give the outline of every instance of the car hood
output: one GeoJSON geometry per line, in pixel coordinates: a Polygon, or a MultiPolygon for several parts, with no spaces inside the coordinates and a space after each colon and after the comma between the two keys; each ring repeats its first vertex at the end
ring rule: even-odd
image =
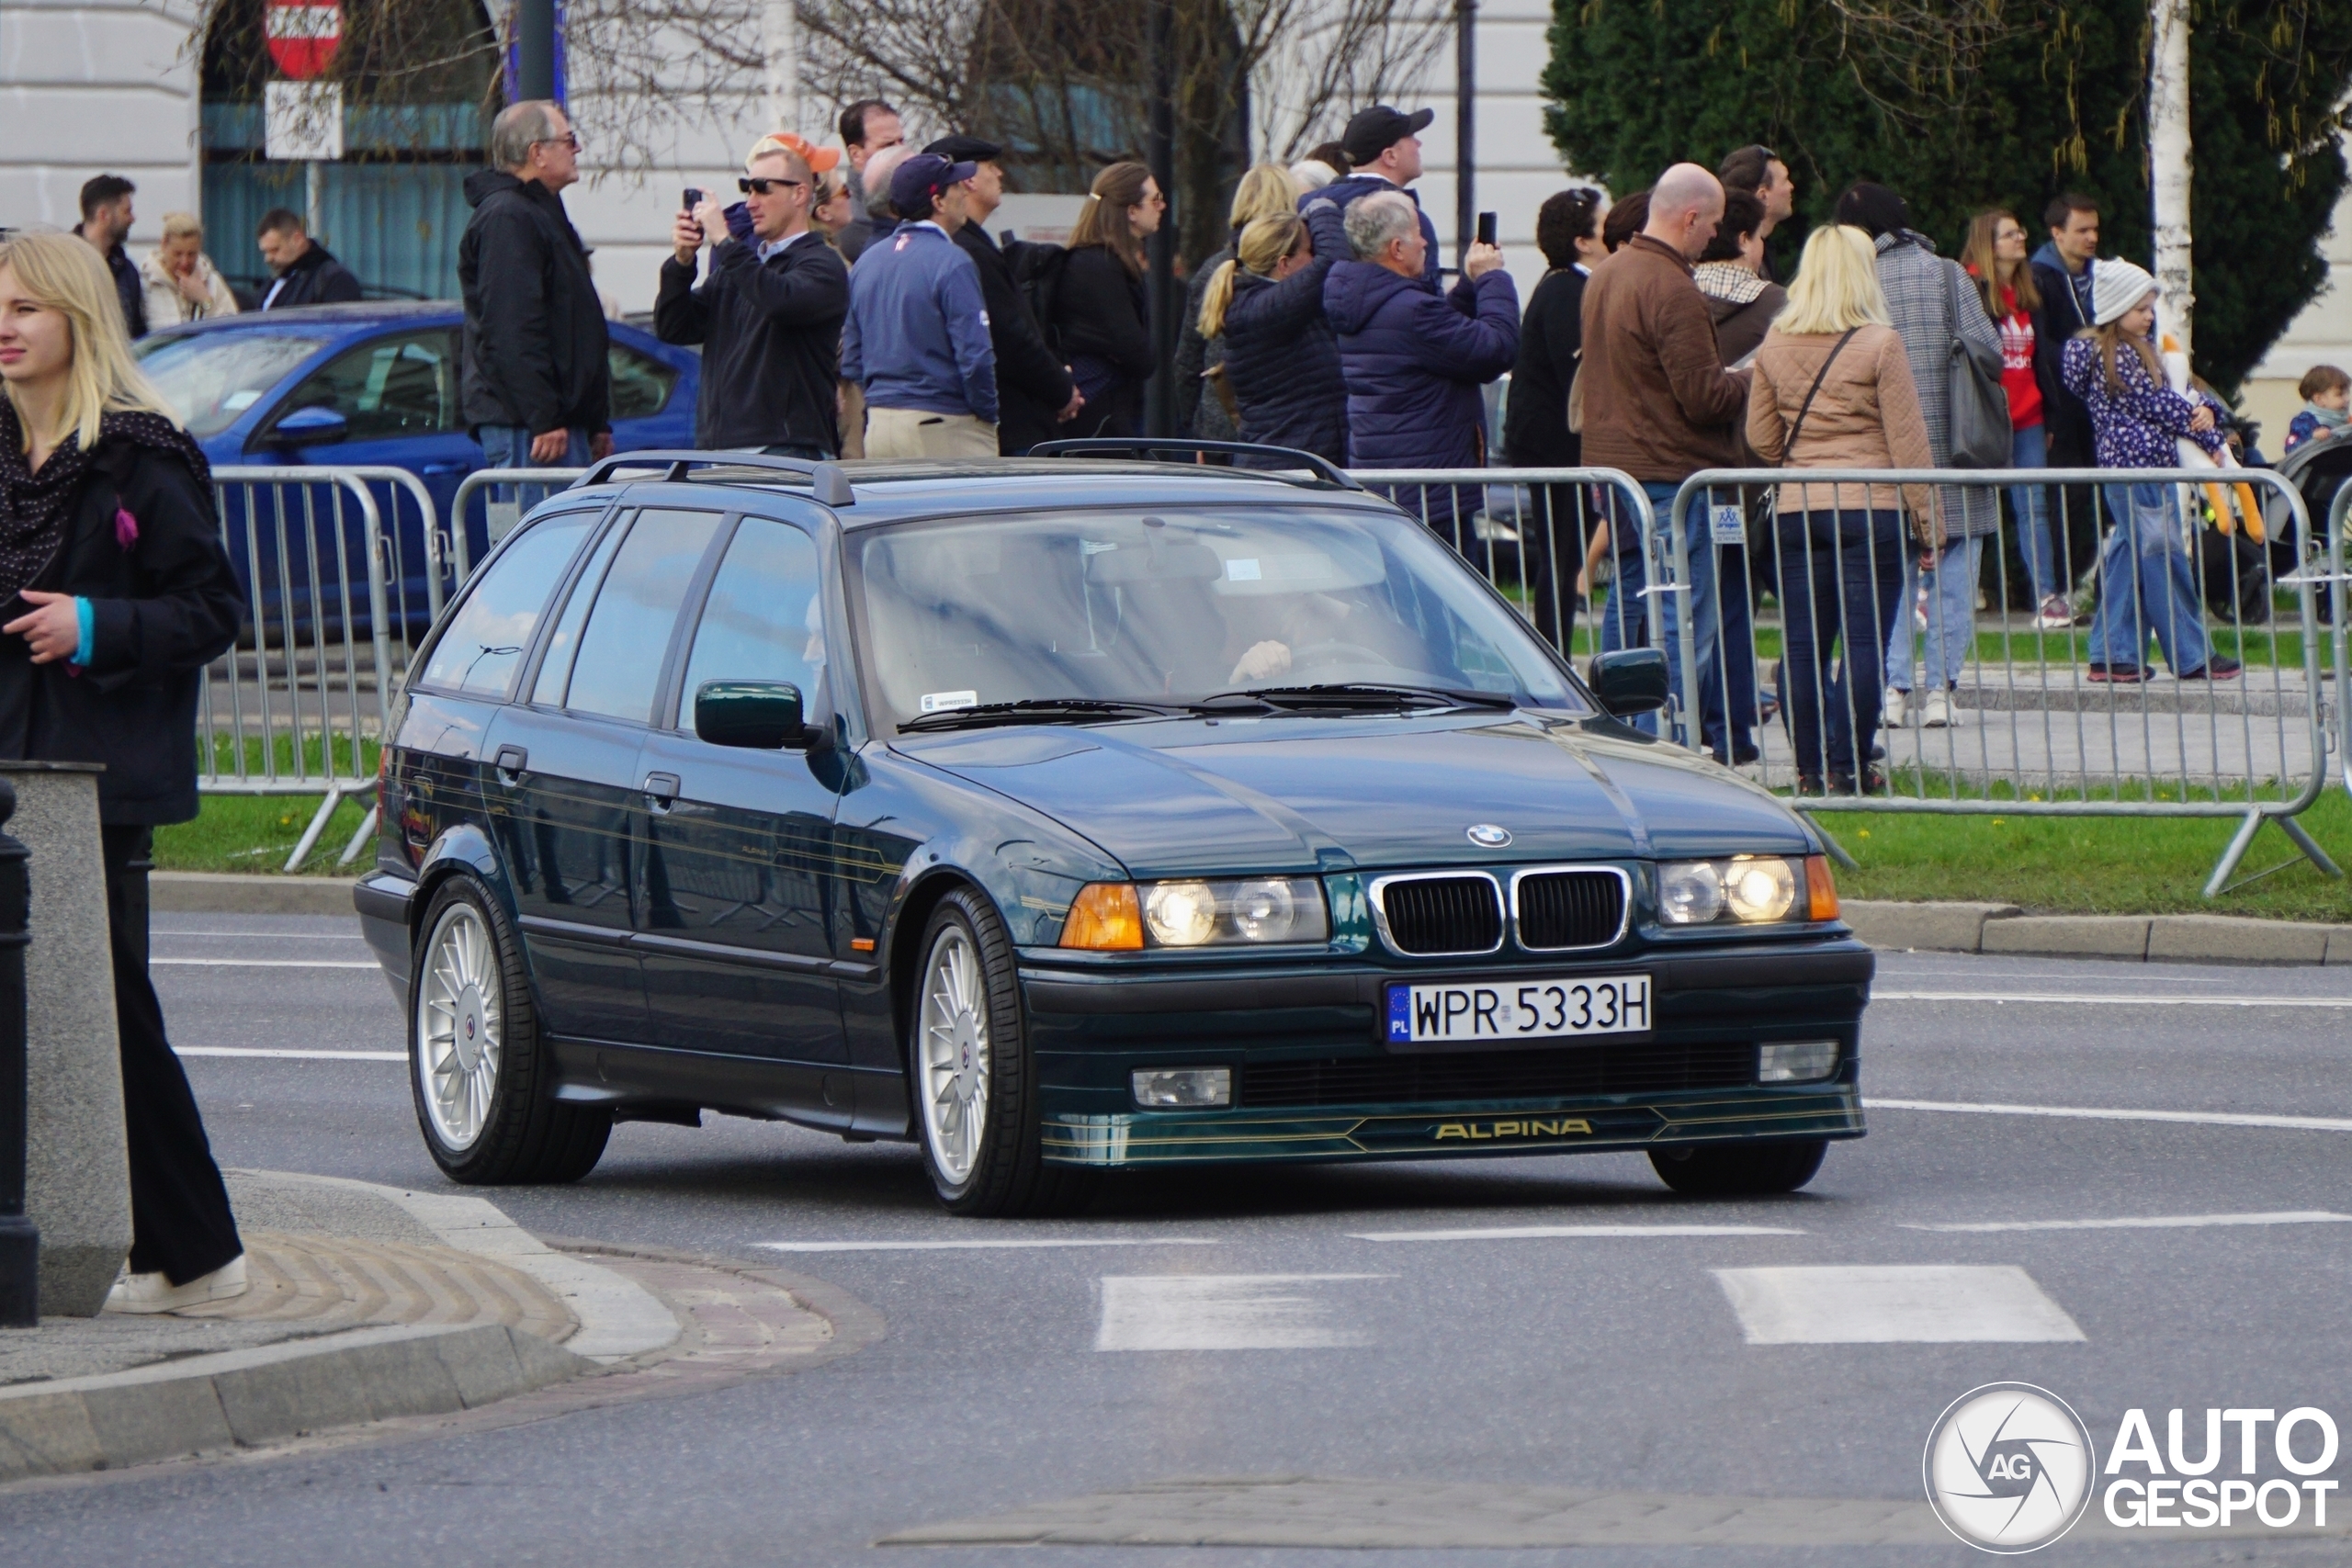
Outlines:
{"type": "Polygon", "coordinates": [[[890,743],[899,753],[1024,803],[1092,840],[1138,877],[1656,857],[1744,852],[1810,853],[1811,838],[1797,818],[1769,794],[1684,750],[1634,736],[1617,725],[1469,713],[1381,719],[1293,718],[1191,720],[901,737],[890,743]],[[1498,824],[1512,835],[1508,847],[1481,850],[1465,837],[1472,824],[1498,824]]]}

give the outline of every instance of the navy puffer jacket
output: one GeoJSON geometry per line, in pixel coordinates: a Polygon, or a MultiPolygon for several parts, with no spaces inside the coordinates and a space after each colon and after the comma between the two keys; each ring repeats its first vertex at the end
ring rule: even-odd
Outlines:
{"type": "Polygon", "coordinates": [[[1336,333],[1345,380],[1352,465],[1377,468],[1463,468],[1478,464],[1484,412],[1479,388],[1510,368],[1518,350],[1520,314],[1513,281],[1499,266],[1474,281],[1464,280],[1447,297],[1425,281],[1404,278],[1373,263],[1347,260],[1334,265],[1323,288],[1325,312],[1336,333]]]}
{"type": "Polygon", "coordinates": [[[1225,373],[1238,407],[1241,440],[1309,451],[1344,467],[1349,453],[1347,393],[1336,338],[1324,312],[1323,288],[1331,268],[1349,254],[1343,222],[1336,205],[1317,201],[1306,213],[1315,259],[1301,271],[1280,282],[1237,267],[1224,324],[1225,373]]]}

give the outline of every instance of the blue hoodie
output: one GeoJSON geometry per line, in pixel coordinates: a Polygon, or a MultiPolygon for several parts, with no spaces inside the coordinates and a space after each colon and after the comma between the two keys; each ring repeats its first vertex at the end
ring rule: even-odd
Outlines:
{"type": "Polygon", "coordinates": [[[1499,266],[1442,296],[1433,282],[1406,278],[1373,263],[1347,260],[1334,265],[1324,286],[1325,314],[1336,333],[1346,387],[1351,462],[1372,468],[1466,468],[1479,464],[1484,410],[1479,388],[1510,368],[1518,349],[1520,315],[1513,281],[1499,266]]]}
{"type": "Polygon", "coordinates": [[[1361,197],[1383,191],[1398,191],[1414,202],[1426,244],[1423,276],[1432,285],[1440,283],[1441,251],[1433,221],[1420,207],[1417,192],[1375,176],[1351,175],[1334,181],[1329,185],[1303,194],[1297,204],[1302,215],[1309,203],[1317,200],[1331,200],[1341,211],[1361,197]]]}

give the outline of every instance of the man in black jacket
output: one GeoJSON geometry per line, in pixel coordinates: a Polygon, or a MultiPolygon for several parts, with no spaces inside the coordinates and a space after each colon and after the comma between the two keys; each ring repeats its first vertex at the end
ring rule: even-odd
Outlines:
{"type": "Polygon", "coordinates": [[[1014,277],[1011,260],[989,236],[985,225],[1002,202],[1003,186],[1000,145],[960,133],[937,140],[922,150],[954,163],[971,162],[977,171],[967,183],[967,218],[953,238],[972,259],[978,271],[988,313],[1000,403],[998,433],[1000,453],[1008,457],[1023,455],[1034,446],[1055,437],[1058,426],[1075,417],[1084,402],[1069,370],[1049,347],[1014,277]]]}
{"type": "Polygon", "coordinates": [[[79,203],[83,220],[74,231],[99,251],[114,281],[129,336],[136,341],[149,331],[144,308],[144,288],[137,265],[129,260],[123,244],[132,226],[134,184],[120,176],[103,173],[85,183],[80,190],[79,203]]]}
{"type": "Polygon", "coordinates": [[[715,194],[673,222],[673,256],[662,265],[654,328],[665,343],[705,344],[696,419],[696,443],[704,448],[751,447],[775,455],[828,460],[841,451],[836,402],[842,327],[849,303],[848,270],[839,255],[808,226],[815,183],[802,154],[769,137],[754,146],[746,163],[742,202],[727,208],[715,194]],[[695,285],[696,256],[707,239],[714,246],[710,274],[698,288],[695,285]]]}
{"type": "MultiPolygon", "coordinates": [[[[2094,324],[2090,294],[2092,267],[2099,244],[2099,213],[2096,198],[2071,191],[2051,201],[2043,215],[2051,239],[2031,256],[2031,276],[2041,301],[2033,320],[2035,374],[2042,398],[2047,464],[2054,468],[2090,468],[2098,465],[2093,429],[2086,406],[2063,382],[2061,370],[2064,342],[2094,324]]],[[[2066,582],[2079,581],[2098,547],[2098,531],[2094,486],[2066,486],[2053,499],[2053,519],[2064,522],[2058,546],[2064,558],[2056,563],[2066,582]]]]}
{"type": "Polygon", "coordinates": [[[473,213],[460,243],[458,272],[465,310],[460,411],[492,467],[582,466],[611,452],[609,336],[583,246],[558,194],[577,179],[578,141],[561,108],[551,101],[528,100],[509,106],[493,121],[490,151],[494,168],[475,173],[464,184],[473,213]]]}
{"type": "Polygon", "coordinates": [[[289,209],[281,208],[265,213],[257,233],[257,246],[276,277],[258,308],[264,310],[360,300],[363,293],[357,278],[322,246],[309,238],[303,218],[289,209]]]}

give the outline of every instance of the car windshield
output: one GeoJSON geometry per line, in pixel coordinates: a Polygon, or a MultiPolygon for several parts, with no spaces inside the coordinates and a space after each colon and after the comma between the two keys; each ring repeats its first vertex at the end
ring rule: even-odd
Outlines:
{"type": "Polygon", "coordinates": [[[184,421],[190,434],[201,440],[226,429],[330,340],[323,334],[241,330],[229,332],[203,332],[144,340],[136,345],[141,369],[184,421]]]}
{"type": "MultiPolygon", "coordinates": [[[[851,591],[864,610],[865,679],[894,726],[956,710],[1017,703],[1187,704],[1225,693],[1345,685],[1484,693],[1532,707],[1589,711],[1555,655],[1436,538],[1406,520],[1359,510],[1303,507],[1255,511],[1222,506],[1215,511],[1071,512],[904,525],[850,536],[851,591]]],[[[1062,720],[1136,716],[1069,712],[1062,720]]]]}

